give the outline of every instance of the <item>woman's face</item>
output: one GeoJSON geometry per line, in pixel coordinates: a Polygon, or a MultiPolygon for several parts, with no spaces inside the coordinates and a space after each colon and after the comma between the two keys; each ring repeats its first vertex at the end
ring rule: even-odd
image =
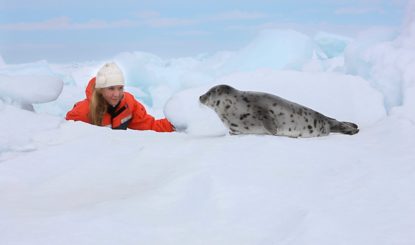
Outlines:
{"type": "Polygon", "coordinates": [[[123,97],[124,90],[124,86],[120,85],[118,86],[113,86],[105,88],[101,88],[103,89],[101,91],[104,98],[110,105],[115,106],[118,104],[123,97]]]}

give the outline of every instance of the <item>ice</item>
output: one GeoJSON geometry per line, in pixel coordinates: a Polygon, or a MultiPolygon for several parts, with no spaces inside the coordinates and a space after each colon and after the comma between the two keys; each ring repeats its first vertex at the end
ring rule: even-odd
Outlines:
{"type": "Polygon", "coordinates": [[[252,71],[259,68],[288,69],[299,69],[312,57],[313,52],[316,48],[315,44],[311,38],[299,32],[292,30],[266,30],[260,33],[258,37],[251,42],[250,44],[238,51],[228,60],[224,66],[225,71],[252,71]]]}
{"type": "Polygon", "coordinates": [[[125,70],[127,85],[138,88],[143,92],[135,95],[140,99],[148,106],[153,107],[157,110],[162,110],[164,105],[170,96],[174,93],[184,89],[202,84],[212,79],[209,68],[205,68],[199,58],[190,58],[164,59],[152,54],[141,52],[134,52],[132,53],[123,53],[116,56],[115,59],[120,65],[120,67],[125,70]],[[165,91],[165,96],[153,96],[155,91],[165,91]]]}
{"type": "MultiPolygon", "coordinates": [[[[393,108],[399,106],[409,107],[405,103],[412,103],[412,87],[415,83],[415,77],[413,71],[415,57],[414,46],[415,41],[414,32],[415,21],[414,20],[415,11],[414,2],[410,1],[408,7],[406,18],[402,30],[397,33],[389,30],[375,31],[369,31],[357,39],[347,48],[345,56],[345,66],[348,73],[362,76],[371,81],[374,87],[383,93],[385,108],[389,111],[393,108]]],[[[409,117],[413,118],[413,112],[408,110],[409,117]]]]}
{"type": "Polygon", "coordinates": [[[351,38],[333,34],[324,32],[319,32],[314,36],[314,40],[317,44],[318,46],[324,53],[326,58],[333,58],[339,56],[343,54],[347,46],[351,43],[353,39],[351,38]]]}

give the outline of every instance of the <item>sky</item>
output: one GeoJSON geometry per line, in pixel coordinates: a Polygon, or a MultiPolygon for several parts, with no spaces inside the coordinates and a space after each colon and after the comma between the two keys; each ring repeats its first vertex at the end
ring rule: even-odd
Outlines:
{"type": "Polygon", "coordinates": [[[138,1],[128,0],[112,1],[102,0],[99,4],[88,1],[12,0],[0,0],[0,54],[6,63],[23,63],[44,60],[59,63],[105,59],[110,58],[121,52],[145,51],[164,57],[174,57],[193,56],[205,53],[213,53],[225,50],[237,50],[251,41],[261,30],[275,28],[294,29],[312,35],[319,31],[325,31],[352,37],[368,28],[378,27],[389,28],[399,28],[402,23],[407,0],[326,0],[294,1],[282,0],[272,1],[268,0],[248,1],[192,1],[184,0],[162,1],[138,1]]]}

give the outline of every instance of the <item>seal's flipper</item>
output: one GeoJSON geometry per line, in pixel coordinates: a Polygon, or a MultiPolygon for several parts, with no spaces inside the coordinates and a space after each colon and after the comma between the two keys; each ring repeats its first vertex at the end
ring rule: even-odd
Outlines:
{"type": "Polygon", "coordinates": [[[330,131],[333,132],[345,134],[349,135],[353,135],[358,133],[359,131],[358,127],[356,124],[349,122],[340,122],[336,120],[331,120],[330,122],[329,120],[330,126],[330,131]]]}

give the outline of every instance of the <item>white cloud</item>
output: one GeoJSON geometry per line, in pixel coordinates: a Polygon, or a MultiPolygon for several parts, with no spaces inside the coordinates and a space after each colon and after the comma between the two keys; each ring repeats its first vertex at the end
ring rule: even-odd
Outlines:
{"type": "Polygon", "coordinates": [[[150,27],[156,27],[160,28],[165,27],[186,26],[189,26],[194,25],[199,23],[199,21],[197,20],[182,18],[168,18],[159,17],[155,18],[150,18],[143,20],[143,24],[150,27]]]}
{"type": "Polygon", "coordinates": [[[384,14],[385,12],[383,9],[375,7],[367,8],[360,8],[354,7],[351,7],[347,8],[340,8],[335,10],[335,14],[342,15],[360,15],[373,13],[384,14]]]}
{"type": "Polygon", "coordinates": [[[180,36],[207,36],[212,34],[211,32],[199,30],[188,30],[190,31],[185,31],[177,32],[176,34],[180,36]]]}
{"type": "Polygon", "coordinates": [[[263,18],[267,15],[261,13],[255,12],[231,11],[209,16],[192,18],[173,18],[161,16],[160,12],[152,11],[146,11],[135,14],[138,19],[128,19],[112,21],[98,20],[90,20],[86,22],[74,22],[69,17],[64,16],[43,21],[33,22],[25,22],[0,24],[0,30],[30,31],[37,30],[71,30],[94,29],[123,28],[141,26],[145,26],[158,28],[180,26],[189,26],[206,23],[214,21],[239,20],[246,19],[256,19],[263,18]]]}
{"type": "Polygon", "coordinates": [[[316,32],[321,31],[337,34],[350,37],[354,37],[363,29],[378,27],[377,26],[361,24],[360,25],[348,24],[338,24],[330,22],[320,22],[316,23],[312,22],[306,24],[287,21],[270,21],[257,24],[241,24],[229,25],[225,27],[227,30],[231,31],[258,33],[259,31],[271,29],[290,29],[298,31],[308,35],[313,36],[316,32]]]}
{"type": "Polygon", "coordinates": [[[267,17],[267,14],[259,12],[249,12],[237,10],[233,11],[232,11],[220,13],[207,18],[207,19],[212,20],[218,20],[216,21],[223,20],[248,20],[259,19],[263,19],[267,17]]]}
{"type": "Polygon", "coordinates": [[[154,11],[141,11],[136,13],[135,12],[134,16],[137,17],[140,22],[141,23],[146,26],[153,27],[164,27],[183,26],[196,24],[195,20],[185,18],[181,18],[165,17],[160,14],[160,12],[154,11]]]}
{"type": "Polygon", "coordinates": [[[136,16],[141,19],[145,19],[160,18],[160,16],[161,16],[159,12],[155,11],[140,11],[140,12],[133,14],[136,16]]]}
{"type": "Polygon", "coordinates": [[[44,21],[36,22],[25,22],[5,24],[0,24],[0,30],[30,31],[31,30],[71,30],[94,29],[121,28],[126,27],[131,27],[138,26],[138,23],[128,20],[120,20],[111,22],[99,20],[91,20],[87,22],[83,23],[76,23],[71,21],[69,17],[64,16],[44,21]]]}
{"type": "Polygon", "coordinates": [[[235,10],[233,11],[223,12],[216,14],[191,18],[177,18],[163,17],[159,12],[153,11],[145,11],[136,13],[135,16],[137,16],[143,24],[152,27],[164,27],[185,26],[189,26],[207,23],[216,22],[238,20],[246,20],[263,19],[267,17],[267,15],[263,13],[259,12],[249,12],[243,11],[235,10]]]}

